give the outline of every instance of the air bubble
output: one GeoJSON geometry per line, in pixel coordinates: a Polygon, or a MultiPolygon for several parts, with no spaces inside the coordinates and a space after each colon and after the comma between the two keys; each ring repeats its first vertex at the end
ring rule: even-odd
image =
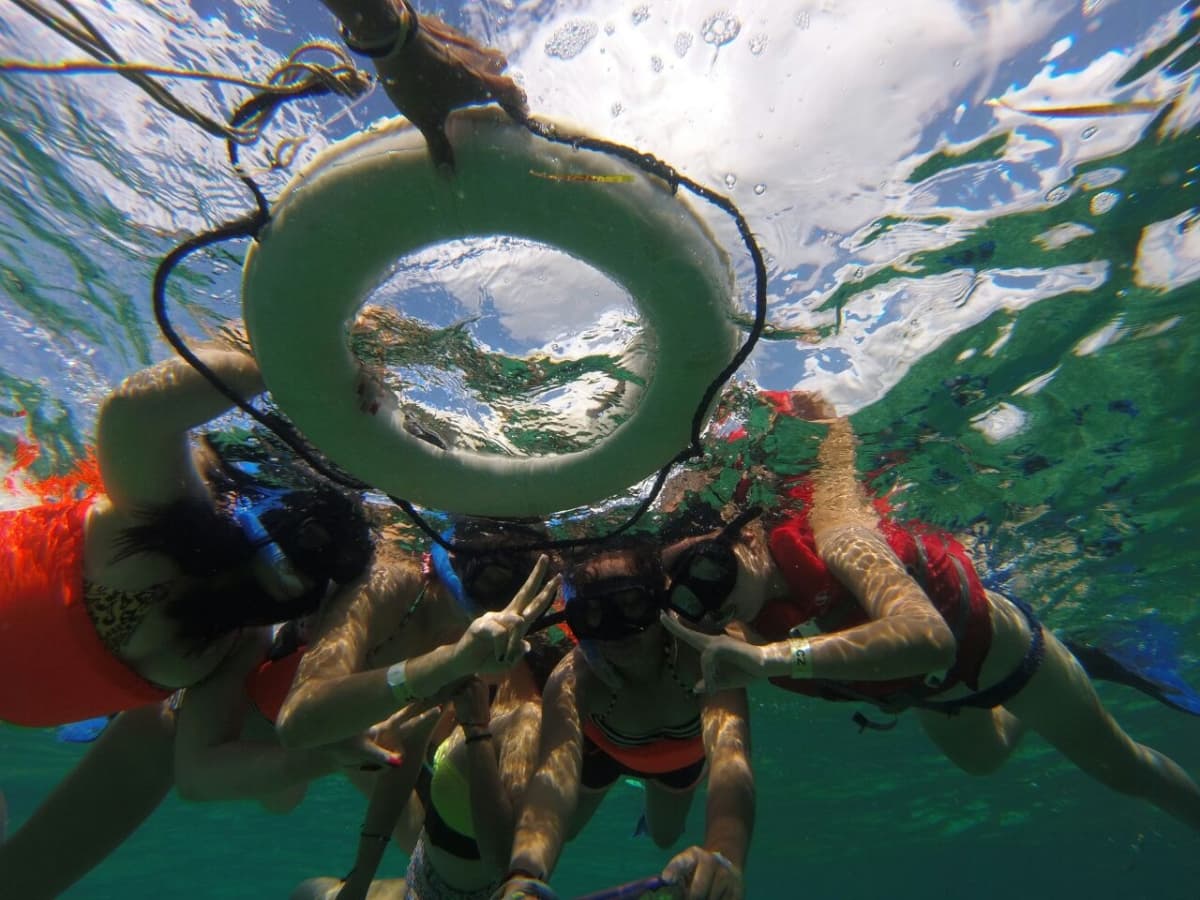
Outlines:
{"type": "Polygon", "coordinates": [[[613,118],[617,117],[622,113],[623,109],[622,103],[618,101],[613,103],[611,107],[611,114],[613,118]]]}
{"type": "Polygon", "coordinates": [[[811,14],[807,11],[799,11],[794,14],[794,22],[797,27],[802,30],[808,30],[811,25],[811,14]]]}
{"type": "Polygon", "coordinates": [[[674,51],[679,58],[684,58],[692,46],[693,40],[693,35],[689,32],[681,32],[677,34],[674,43],[674,51]]]}
{"type": "Polygon", "coordinates": [[[737,178],[735,174],[729,172],[724,178],[724,182],[727,188],[733,189],[737,182],[737,178]]]}
{"type": "Polygon", "coordinates": [[[756,56],[761,55],[766,48],[768,41],[768,36],[764,34],[760,34],[753,37],[750,41],[749,47],[752,54],[756,56]]]}
{"type": "Polygon", "coordinates": [[[1052,189],[1047,193],[1045,198],[1047,202],[1058,204],[1064,201],[1070,196],[1070,191],[1064,186],[1060,185],[1052,189]]]}
{"type": "Polygon", "coordinates": [[[655,55],[651,57],[651,67],[653,72],[658,73],[662,71],[664,67],[664,63],[660,56],[655,55]]]}
{"type": "Polygon", "coordinates": [[[593,22],[585,20],[572,20],[558,29],[545,44],[545,53],[549,56],[567,60],[578,56],[596,36],[599,30],[597,25],[593,22]]]}
{"type": "Polygon", "coordinates": [[[741,22],[737,17],[726,11],[721,11],[709,17],[703,24],[701,28],[701,34],[704,42],[719,48],[735,40],[741,30],[741,22]]]}
{"type": "Polygon", "coordinates": [[[615,33],[616,29],[615,25],[612,23],[607,23],[604,28],[605,34],[611,36],[615,33]]]}
{"type": "Polygon", "coordinates": [[[764,194],[767,188],[766,183],[759,183],[754,186],[753,191],[756,195],[760,195],[764,194]]]}
{"type": "Polygon", "coordinates": [[[637,6],[632,12],[631,17],[632,24],[636,26],[641,24],[648,20],[650,16],[650,12],[649,7],[645,5],[637,6]]]}
{"type": "Polygon", "coordinates": [[[1089,140],[1097,134],[1098,130],[1097,126],[1093,125],[1086,128],[1081,134],[1081,139],[1085,141],[1089,140]]]}
{"type": "Polygon", "coordinates": [[[1102,191],[1093,196],[1090,202],[1089,207],[1091,214],[1097,216],[1102,215],[1108,212],[1117,204],[1121,197],[1121,193],[1114,191],[1102,191]]]}

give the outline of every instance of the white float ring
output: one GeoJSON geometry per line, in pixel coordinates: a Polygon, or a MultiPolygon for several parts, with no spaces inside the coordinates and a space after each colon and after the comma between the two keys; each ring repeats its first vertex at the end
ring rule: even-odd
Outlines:
{"type": "Polygon", "coordinates": [[[244,315],[253,350],[274,400],[318,448],[350,473],[381,490],[430,508],[490,516],[541,515],[603,500],[646,478],[688,445],[694,413],[705,389],[736,353],[739,335],[730,315],[734,281],[729,259],[694,212],[663,183],[608,155],[559,145],[536,137],[492,110],[480,109],[452,116],[447,130],[457,158],[453,177],[435,171],[420,134],[399,119],[328,148],[290,182],[247,256],[243,279],[244,315]],[[635,300],[645,326],[645,382],[627,420],[587,449],[554,456],[518,457],[439,448],[410,434],[399,409],[363,412],[356,389],[361,371],[349,348],[348,329],[365,299],[404,255],[450,240],[506,234],[552,246],[589,264],[623,286],[635,300]]]}

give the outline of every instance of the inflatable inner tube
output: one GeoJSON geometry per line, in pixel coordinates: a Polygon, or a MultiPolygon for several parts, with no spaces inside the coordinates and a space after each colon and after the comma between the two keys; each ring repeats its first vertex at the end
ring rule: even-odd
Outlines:
{"type": "Polygon", "coordinates": [[[290,182],[248,255],[243,276],[244,315],[253,350],[274,400],[312,442],[341,467],[380,490],[430,508],[465,514],[512,517],[537,516],[602,501],[653,473],[689,443],[692,417],[705,389],[734,356],[740,340],[730,312],[735,282],[729,259],[692,209],[663,183],[608,155],[551,143],[512,123],[497,110],[476,109],[454,115],[447,126],[458,164],[453,177],[437,172],[419,133],[399,119],[328,148],[290,182]],[[365,299],[405,255],[451,240],[507,235],[548,245],[590,265],[626,289],[641,314],[645,337],[633,362],[645,384],[626,383],[633,392],[628,418],[588,448],[558,455],[520,456],[441,448],[409,432],[401,405],[385,404],[373,413],[364,410],[357,392],[362,372],[349,347],[349,329],[365,299]]]}

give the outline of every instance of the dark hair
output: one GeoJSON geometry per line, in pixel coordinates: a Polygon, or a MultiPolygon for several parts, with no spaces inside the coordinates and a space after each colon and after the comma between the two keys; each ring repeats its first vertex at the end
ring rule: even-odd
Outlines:
{"type": "Polygon", "coordinates": [[[296,462],[289,465],[290,487],[273,487],[256,480],[250,472],[222,459],[222,466],[207,476],[218,501],[214,504],[201,499],[186,499],[140,511],[138,523],[126,529],[118,541],[117,560],[142,552],[165,554],[189,580],[171,592],[165,613],[178,624],[180,637],[200,647],[241,627],[273,624],[315,612],[331,581],[342,585],[355,579],[369,566],[373,552],[372,536],[360,498],[343,491],[296,462]],[[295,569],[314,583],[312,589],[299,597],[279,601],[262,588],[250,565],[262,545],[244,532],[236,513],[240,503],[251,509],[272,542],[278,545],[295,569]]]}
{"type": "Polygon", "coordinates": [[[608,576],[599,573],[599,562],[616,555],[629,557],[632,570],[627,577],[639,579],[650,585],[663,585],[665,578],[661,556],[662,544],[657,538],[649,534],[620,535],[601,544],[576,548],[569,554],[564,567],[564,580],[569,581],[576,589],[605,580],[608,576]]]}

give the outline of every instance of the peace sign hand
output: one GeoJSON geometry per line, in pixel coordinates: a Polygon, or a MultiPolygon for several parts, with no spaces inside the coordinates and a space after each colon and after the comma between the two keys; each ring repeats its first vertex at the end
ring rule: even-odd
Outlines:
{"type": "Polygon", "coordinates": [[[454,667],[460,676],[506,672],[530,649],[525,637],[533,624],[549,606],[555,596],[561,581],[559,575],[545,581],[549,566],[549,559],[543,553],[522,587],[503,610],[487,613],[474,620],[455,646],[453,653],[454,667]]]}
{"type": "Polygon", "coordinates": [[[766,660],[761,648],[727,635],[711,635],[696,631],[688,627],[673,613],[663,612],[659,618],[663,626],[679,640],[699,651],[702,678],[695,686],[696,693],[708,693],[743,687],[766,677],[770,674],[766,669],[766,660]]]}

